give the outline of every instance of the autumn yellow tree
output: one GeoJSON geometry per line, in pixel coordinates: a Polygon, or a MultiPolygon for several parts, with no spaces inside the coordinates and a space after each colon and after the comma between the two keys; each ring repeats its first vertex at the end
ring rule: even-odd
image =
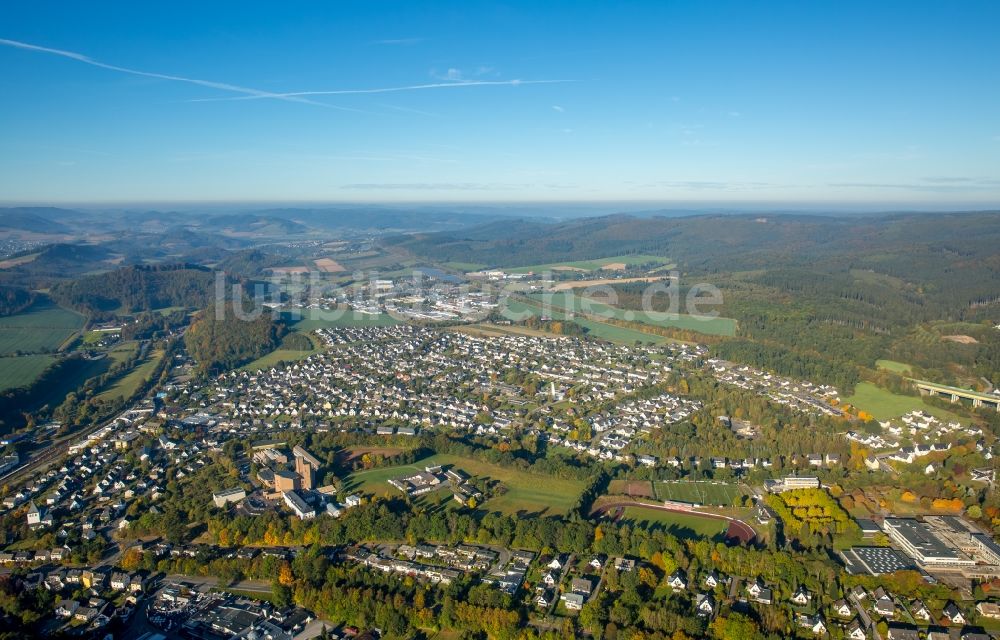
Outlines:
{"type": "Polygon", "coordinates": [[[293,585],[295,581],[291,566],[286,562],[280,567],[278,579],[279,583],[284,586],[289,586],[293,585]]]}

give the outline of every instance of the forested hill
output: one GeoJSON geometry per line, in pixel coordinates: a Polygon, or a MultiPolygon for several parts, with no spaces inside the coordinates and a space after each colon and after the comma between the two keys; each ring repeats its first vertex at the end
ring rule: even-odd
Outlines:
{"type": "Polygon", "coordinates": [[[272,312],[266,311],[252,319],[239,319],[228,302],[222,309],[212,306],[201,312],[186,332],[184,338],[189,354],[197,361],[200,372],[212,374],[231,369],[262,356],[275,349],[286,330],[285,326],[272,312]]]}
{"type": "Polygon", "coordinates": [[[555,224],[525,221],[485,225],[464,231],[391,237],[384,241],[429,259],[512,267],[631,254],[647,254],[667,256],[687,275],[787,270],[772,277],[789,279],[787,290],[810,285],[811,279],[799,277],[803,270],[831,275],[866,270],[918,285],[915,295],[939,299],[937,303],[954,307],[990,303],[1000,299],[1000,212],[942,214],[901,214],[870,216],[747,215],[717,215],[641,218],[623,215],[572,220],[555,224]]]}
{"type": "Polygon", "coordinates": [[[174,265],[170,266],[131,266],[105,273],[88,276],[57,284],[52,287],[50,294],[58,303],[93,315],[97,315],[119,311],[129,313],[174,306],[196,308],[203,308],[209,304],[214,290],[214,276],[210,270],[192,265],[174,265]]]}
{"type": "Polygon", "coordinates": [[[20,288],[0,285],[0,317],[11,315],[18,313],[29,307],[36,299],[36,294],[28,290],[20,288]]]}
{"type": "Polygon", "coordinates": [[[902,253],[912,262],[914,249],[925,249],[930,255],[969,259],[996,257],[995,247],[1000,245],[1000,212],[944,214],[901,214],[868,216],[756,215],[706,215],[682,217],[638,217],[623,215],[577,219],[551,224],[529,220],[508,221],[483,225],[465,230],[389,237],[385,242],[408,249],[423,257],[445,261],[483,263],[504,268],[569,260],[589,259],[634,253],[664,255],[695,269],[724,270],[810,264],[818,257],[851,261],[876,252],[902,253]]]}

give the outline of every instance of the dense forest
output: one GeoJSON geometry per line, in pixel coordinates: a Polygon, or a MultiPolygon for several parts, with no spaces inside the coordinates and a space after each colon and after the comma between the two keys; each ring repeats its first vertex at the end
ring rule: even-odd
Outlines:
{"type": "Polygon", "coordinates": [[[531,221],[492,223],[461,231],[389,237],[384,242],[430,259],[510,267],[631,254],[661,255],[676,261],[686,279],[721,274],[750,273],[749,281],[767,289],[852,304],[851,314],[864,316],[890,299],[891,306],[877,314],[876,320],[903,311],[902,322],[947,318],[967,320],[993,310],[1000,297],[996,284],[1000,279],[1000,216],[987,212],[959,214],[907,214],[833,217],[793,215],[760,216],[746,215],[706,215],[674,218],[618,216],[578,219],[553,224],[531,221]]]}
{"type": "Polygon", "coordinates": [[[35,301],[37,296],[33,292],[19,288],[0,285],[0,317],[16,314],[30,307],[35,301]]]}
{"type": "Polygon", "coordinates": [[[214,305],[201,312],[185,333],[185,344],[189,353],[198,363],[200,371],[207,373],[216,373],[234,368],[268,353],[276,348],[287,330],[285,325],[269,311],[265,310],[253,319],[241,319],[234,311],[231,304],[220,308],[214,305]]]}
{"type": "Polygon", "coordinates": [[[106,273],[88,276],[57,284],[51,288],[51,295],[58,303],[95,316],[117,312],[132,313],[167,307],[187,307],[202,308],[209,304],[214,290],[214,276],[210,270],[190,265],[170,265],[166,266],[131,266],[106,273]]]}
{"type": "MultiPolygon", "coordinates": [[[[1000,312],[1000,217],[993,213],[901,214],[862,217],[707,215],[676,218],[612,216],[548,224],[536,221],[484,225],[462,231],[388,238],[387,243],[427,257],[508,267],[629,254],[656,254],[678,262],[682,298],[694,283],[707,282],[719,288],[723,301],[720,314],[737,320],[737,341],[716,345],[717,355],[795,376],[799,376],[849,389],[859,378],[859,369],[874,369],[879,358],[912,364],[915,374],[942,382],[965,385],[1000,384],[1000,334],[991,327],[1000,312]]],[[[618,307],[641,310],[644,283],[615,284],[618,307]]],[[[665,296],[653,299],[653,310],[664,311],[669,301],[665,296]]],[[[713,343],[720,342],[707,336],[673,336],[713,343]]]]}

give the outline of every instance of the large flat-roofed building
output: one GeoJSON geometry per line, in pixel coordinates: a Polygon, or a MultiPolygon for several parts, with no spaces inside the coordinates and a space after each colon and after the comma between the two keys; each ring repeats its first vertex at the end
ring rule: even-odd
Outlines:
{"type": "Polygon", "coordinates": [[[316,514],[315,509],[311,506],[295,491],[289,491],[283,494],[284,501],[293,512],[302,520],[315,518],[316,514]]]}
{"type": "Polygon", "coordinates": [[[767,481],[767,489],[773,493],[779,493],[799,489],[815,489],[820,488],[821,484],[818,477],[806,476],[788,476],[779,480],[767,481]]]}
{"type": "Polygon", "coordinates": [[[957,549],[949,546],[931,532],[927,525],[914,519],[894,518],[886,518],[883,523],[883,528],[891,540],[900,546],[905,553],[921,564],[926,565],[951,566],[970,566],[976,564],[973,560],[960,554],[957,549]]]}
{"type": "Polygon", "coordinates": [[[890,547],[864,546],[856,546],[844,552],[844,557],[848,564],[848,572],[853,573],[867,573],[875,576],[893,573],[899,571],[917,569],[909,557],[890,547]]]}
{"type": "Polygon", "coordinates": [[[246,493],[244,489],[240,487],[236,487],[234,488],[228,489],[213,493],[213,501],[216,506],[221,508],[230,503],[235,503],[241,501],[246,497],[246,493]]]}
{"type": "Polygon", "coordinates": [[[1000,546],[995,542],[991,536],[983,533],[976,533],[971,536],[973,545],[974,545],[978,554],[987,564],[996,565],[1000,565],[1000,546]]]}

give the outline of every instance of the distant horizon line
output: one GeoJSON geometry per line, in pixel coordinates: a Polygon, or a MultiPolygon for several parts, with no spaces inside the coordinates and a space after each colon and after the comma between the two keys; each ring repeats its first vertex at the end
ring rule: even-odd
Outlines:
{"type": "Polygon", "coordinates": [[[15,208],[103,208],[118,209],[170,207],[174,208],[215,207],[293,208],[340,207],[383,207],[388,208],[429,207],[510,208],[543,207],[598,209],[625,207],[632,211],[611,211],[607,213],[623,213],[660,210],[669,211],[698,211],[708,213],[757,213],[768,210],[774,213],[819,212],[834,213],[1000,213],[1000,203],[989,202],[963,203],[917,202],[825,201],[707,201],[616,199],[559,200],[322,200],[265,199],[245,200],[230,199],[178,200],[0,200],[0,209],[15,208]]]}

